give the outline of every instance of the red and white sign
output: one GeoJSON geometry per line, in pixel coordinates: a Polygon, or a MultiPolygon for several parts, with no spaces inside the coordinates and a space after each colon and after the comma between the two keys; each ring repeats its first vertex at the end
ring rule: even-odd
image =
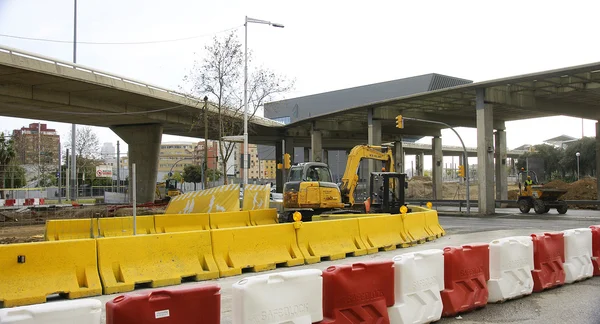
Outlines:
{"type": "Polygon", "coordinates": [[[110,166],[106,166],[102,165],[96,167],[96,177],[101,178],[112,178],[112,169],[110,166]]]}

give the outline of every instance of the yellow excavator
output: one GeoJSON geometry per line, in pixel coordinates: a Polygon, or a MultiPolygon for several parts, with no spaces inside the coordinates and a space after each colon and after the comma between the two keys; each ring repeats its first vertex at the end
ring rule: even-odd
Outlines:
{"type": "Polygon", "coordinates": [[[168,202],[171,198],[182,194],[181,190],[177,189],[177,184],[178,184],[177,180],[173,179],[168,179],[164,182],[156,183],[155,198],[155,202],[168,202]]]}
{"type": "Polygon", "coordinates": [[[357,204],[355,200],[354,195],[358,182],[358,169],[362,160],[378,160],[384,163],[383,171],[395,172],[393,154],[390,148],[379,146],[357,145],[349,153],[345,170],[340,188],[333,182],[331,172],[327,164],[316,162],[299,163],[290,168],[288,180],[284,186],[284,195],[283,199],[284,211],[281,215],[280,222],[292,221],[292,214],[296,211],[300,211],[304,220],[310,220],[314,214],[333,213],[364,212],[363,204],[357,204]]]}

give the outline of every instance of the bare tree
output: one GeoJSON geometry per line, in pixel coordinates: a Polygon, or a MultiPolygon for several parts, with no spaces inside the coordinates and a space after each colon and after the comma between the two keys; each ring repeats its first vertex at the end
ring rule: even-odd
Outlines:
{"type": "MultiPolygon", "coordinates": [[[[76,133],[75,152],[77,159],[77,169],[83,174],[91,168],[95,168],[99,163],[100,147],[99,140],[92,128],[88,126],[78,127],[76,133]]],[[[70,140],[66,142],[65,148],[69,149],[73,152],[71,141],[70,140]]],[[[69,133],[68,139],[72,138],[71,131],[69,133]]],[[[95,169],[93,173],[95,174],[95,169]]]]}
{"type": "MultiPolygon", "coordinates": [[[[200,61],[195,61],[192,70],[183,80],[190,95],[199,98],[207,95],[217,110],[217,119],[209,121],[209,130],[218,133],[219,155],[219,161],[222,168],[222,173],[226,174],[226,166],[235,148],[235,143],[220,141],[223,136],[242,135],[244,127],[243,122],[244,111],[243,100],[243,81],[244,56],[242,45],[235,34],[232,33],[221,39],[215,37],[212,44],[205,46],[205,57],[200,61]]],[[[248,82],[249,132],[252,132],[251,123],[259,109],[269,100],[292,89],[294,82],[265,68],[256,68],[248,78],[248,82]]],[[[203,126],[202,111],[194,118],[196,126],[203,126]]]]}

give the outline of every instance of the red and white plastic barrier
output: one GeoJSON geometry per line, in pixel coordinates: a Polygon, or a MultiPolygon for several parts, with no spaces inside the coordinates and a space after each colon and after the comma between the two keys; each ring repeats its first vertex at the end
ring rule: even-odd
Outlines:
{"type": "Polygon", "coordinates": [[[562,232],[557,233],[531,234],[534,245],[534,270],[532,270],[532,275],[534,282],[533,292],[540,292],[546,289],[552,288],[563,285],[565,281],[565,274],[563,265],[565,261],[564,250],[564,237],[562,232]]]}
{"type": "Polygon", "coordinates": [[[592,225],[594,226],[590,226],[590,228],[592,232],[592,263],[594,268],[594,272],[593,275],[596,276],[600,276],[600,225],[592,225]]]}
{"type": "Polygon", "coordinates": [[[533,280],[531,271],[534,269],[534,258],[532,237],[527,236],[519,236],[498,239],[491,242],[489,246],[490,260],[490,278],[487,283],[489,292],[488,302],[492,303],[499,302],[531,294],[533,290],[533,280]]]}
{"type": "Polygon", "coordinates": [[[243,279],[233,285],[233,295],[232,306],[233,324],[268,323],[314,323],[323,320],[323,280],[321,271],[314,269],[283,272],[256,276],[243,279]]]}
{"type": "Polygon", "coordinates": [[[441,300],[440,291],[444,290],[444,252],[439,249],[431,249],[417,252],[403,254],[394,257],[394,276],[395,304],[388,308],[390,323],[409,323],[413,324],[424,323],[429,323],[441,319],[443,305],[441,300]]]}
{"type": "Polygon", "coordinates": [[[8,207],[19,206],[25,206],[44,205],[45,203],[45,198],[26,198],[24,199],[0,199],[0,206],[8,207]]]}
{"type": "Polygon", "coordinates": [[[577,229],[571,229],[563,231],[564,235],[565,253],[564,272],[565,270],[565,283],[571,283],[589,278],[593,276],[594,269],[592,263],[592,233],[590,228],[579,228],[577,229]]]}
{"type": "Polygon", "coordinates": [[[155,323],[172,324],[186,323],[191,324],[220,324],[220,306],[221,300],[220,287],[216,285],[196,285],[167,289],[155,290],[146,294],[130,294],[118,296],[106,304],[106,324],[151,324],[155,323]]]}
{"type": "Polygon", "coordinates": [[[74,300],[54,302],[41,304],[17,307],[4,309],[0,309],[0,324],[62,324],[66,323],[89,324],[101,324],[102,303],[98,300],[94,299],[88,299],[86,300],[74,300]]]}

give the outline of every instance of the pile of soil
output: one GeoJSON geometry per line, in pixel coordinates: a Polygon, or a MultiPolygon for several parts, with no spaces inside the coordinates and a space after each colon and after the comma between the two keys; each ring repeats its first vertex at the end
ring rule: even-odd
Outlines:
{"type": "Polygon", "coordinates": [[[597,183],[595,178],[584,178],[580,180],[570,184],[566,189],[568,190],[566,194],[562,196],[562,199],[569,200],[597,200],[597,183]]]}
{"type": "Polygon", "coordinates": [[[42,236],[35,236],[33,237],[14,237],[0,238],[0,245],[3,244],[28,243],[31,242],[40,242],[44,241],[44,237],[42,236]]]}
{"type": "Polygon", "coordinates": [[[545,184],[544,185],[545,188],[556,189],[569,189],[570,185],[570,184],[560,180],[554,180],[545,184]]]}
{"type": "Polygon", "coordinates": [[[506,199],[513,200],[517,200],[518,198],[519,191],[518,189],[508,190],[508,198],[506,199]]]}

